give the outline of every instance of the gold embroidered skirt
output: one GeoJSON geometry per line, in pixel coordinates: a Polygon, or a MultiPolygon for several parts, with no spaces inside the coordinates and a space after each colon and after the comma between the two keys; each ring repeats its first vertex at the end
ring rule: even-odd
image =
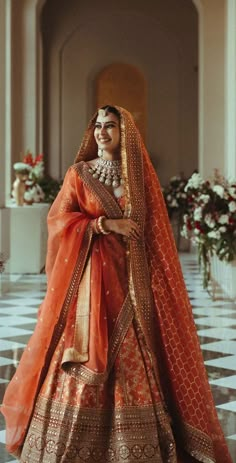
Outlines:
{"type": "Polygon", "coordinates": [[[136,462],[171,463],[177,463],[175,444],[170,424],[170,420],[160,397],[159,390],[153,375],[151,363],[142,341],[132,323],[129,329],[108,379],[101,385],[89,385],[82,382],[80,378],[73,377],[61,369],[61,361],[64,350],[64,338],[62,337],[52,359],[48,373],[37,400],[22,452],[20,462],[25,463],[90,463],[121,462],[132,463],[136,462]]]}

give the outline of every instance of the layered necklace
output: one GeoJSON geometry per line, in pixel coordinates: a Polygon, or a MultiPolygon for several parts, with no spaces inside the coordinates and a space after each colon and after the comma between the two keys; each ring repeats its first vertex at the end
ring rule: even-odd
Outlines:
{"type": "Polygon", "coordinates": [[[95,166],[89,168],[89,172],[91,173],[93,177],[97,179],[102,183],[103,183],[108,186],[113,186],[111,187],[115,188],[119,187],[122,183],[122,177],[121,160],[107,160],[100,158],[96,161],[96,162],[95,166]]]}

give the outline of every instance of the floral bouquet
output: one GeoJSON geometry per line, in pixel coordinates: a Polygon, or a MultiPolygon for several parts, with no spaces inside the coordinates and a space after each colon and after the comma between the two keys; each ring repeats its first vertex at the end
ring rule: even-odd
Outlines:
{"type": "Polygon", "coordinates": [[[236,182],[228,182],[215,171],[215,175],[213,181],[204,181],[198,173],[194,173],[185,187],[187,195],[188,207],[187,212],[184,216],[184,224],[182,230],[182,235],[187,238],[191,238],[198,246],[200,264],[203,264],[204,280],[203,279],[204,287],[207,287],[210,276],[210,257],[215,253],[220,260],[230,261],[234,259],[236,254],[236,182]]]}
{"type": "Polygon", "coordinates": [[[23,157],[23,162],[29,169],[29,173],[28,177],[25,182],[24,203],[30,205],[34,203],[38,203],[43,201],[45,196],[43,191],[39,183],[42,178],[43,178],[44,174],[44,167],[43,154],[40,154],[34,157],[32,153],[28,151],[23,157]]]}
{"type": "Polygon", "coordinates": [[[60,190],[63,181],[59,181],[44,173],[44,154],[38,154],[35,158],[29,150],[23,157],[24,163],[28,164],[31,168],[29,178],[26,183],[25,199],[28,204],[32,204],[34,202],[39,202],[43,201],[47,203],[52,203],[60,190]]]}
{"type": "MultiPolygon", "coordinates": [[[[21,205],[26,204],[30,205],[34,203],[38,203],[43,201],[47,203],[52,203],[60,190],[63,181],[59,181],[53,178],[49,175],[45,175],[44,170],[44,154],[39,154],[35,156],[29,151],[28,151],[23,157],[23,162],[19,162],[14,164],[14,168],[15,174],[21,177],[19,181],[24,182],[24,190],[22,194],[23,198],[22,199],[21,205]]],[[[15,196],[14,187],[11,196],[16,200],[15,196]]]]}

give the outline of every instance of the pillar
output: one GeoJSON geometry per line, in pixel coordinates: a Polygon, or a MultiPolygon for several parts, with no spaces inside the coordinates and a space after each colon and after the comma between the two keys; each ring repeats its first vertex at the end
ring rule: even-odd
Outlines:
{"type": "Polygon", "coordinates": [[[225,148],[226,170],[226,174],[227,178],[232,178],[236,179],[236,0],[228,0],[226,10],[226,68],[225,91],[226,95],[225,114],[226,131],[225,148]]]}

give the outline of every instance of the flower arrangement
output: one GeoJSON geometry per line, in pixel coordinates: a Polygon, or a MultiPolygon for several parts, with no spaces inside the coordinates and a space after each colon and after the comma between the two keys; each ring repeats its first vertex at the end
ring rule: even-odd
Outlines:
{"type": "Polygon", "coordinates": [[[184,224],[182,230],[182,235],[187,238],[191,238],[194,243],[198,246],[199,260],[203,267],[203,285],[207,288],[210,277],[210,257],[215,253],[220,260],[224,260],[228,262],[234,259],[236,255],[236,181],[229,182],[219,175],[217,169],[213,179],[204,181],[198,173],[194,173],[185,186],[185,191],[187,195],[188,206],[187,211],[184,215],[184,224]]]}
{"type": "MultiPolygon", "coordinates": [[[[16,201],[18,205],[38,203],[43,201],[48,203],[52,203],[57,195],[60,189],[62,182],[58,181],[54,179],[49,175],[45,175],[44,162],[44,154],[39,154],[35,156],[29,151],[23,156],[23,162],[19,162],[14,164],[14,168],[16,176],[19,177],[21,184],[24,183],[23,193],[23,197],[21,201],[16,201]]],[[[14,183],[12,195],[15,200],[17,195],[14,191],[14,183]]]]}
{"type": "Polygon", "coordinates": [[[23,162],[19,162],[14,164],[14,168],[16,177],[16,180],[13,185],[13,190],[12,195],[18,205],[38,203],[43,201],[45,196],[43,191],[38,182],[43,177],[44,173],[44,167],[43,154],[40,154],[34,157],[31,152],[28,151],[23,157],[23,162]]]}
{"type": "Polygon", "coordinates": [[[181,176],[173,176],[170,180],[168,185],[163,189],[163,193],[169,216],[171,218],[174,213],[177,213],[181,215],[185,212],[188,204],[187,201],[187,194],[185,190],[185,187],[187,183],[187,180],[181,176]]]}

